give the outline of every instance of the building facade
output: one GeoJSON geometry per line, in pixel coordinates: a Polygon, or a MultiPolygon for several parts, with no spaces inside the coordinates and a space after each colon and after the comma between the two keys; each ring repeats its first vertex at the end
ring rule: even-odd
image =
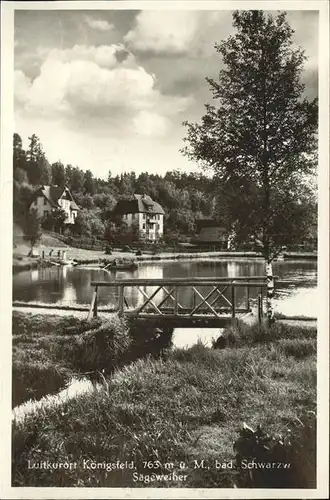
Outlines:
{"type": "Polygon", "coordinates": [[[66,215],[65,224],[74,224],[78,213],[79,209],[68,187],[52,186],[43,186],[38,189],[34,195],[33,200],[30,206],[30,209],[36,209],[39,217],[41,218],[50,214],[53,210],[60,209],[64,211],[66,215]]]}
{"type": "Polygon", "coordinates": [[[227,231],[218,221],[210,219],[202,219],[197,222],[197,238],[198,242],[203,243],[220,244],[225,247],[227,246],[228,242],[228,236],[227,231]]]}
{"type": "Polygon", "coordinates": [[[119,200],[113,211],[114,218],[120,218],[122,222],[126,223],[129,228],[134,226],[147,241],[156,241],[163,237],[164,229],[164,210],[158,203],[152,200],[150,196],[144,195],[134,194],[131,200],[119,200]]]}

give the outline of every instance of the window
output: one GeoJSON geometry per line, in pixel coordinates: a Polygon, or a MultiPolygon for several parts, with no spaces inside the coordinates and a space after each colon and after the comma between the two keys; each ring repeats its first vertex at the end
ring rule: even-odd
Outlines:
{"type": "Polygon", "coordinates": [[[143,219],[146,219],[146,215],[147,214],[143,213],[143,219]]]}
{"type": "Polygon", "coordinates": [[[146,229],[146,224],[144,222],[142,228],[145,229],[146,229]]]}
{"type": "Polygon", "coordinates": [[[44,205],[47,205],[47,200],[44,196],[44,205]]]}
{"type": "Polygon", "coordinates": [[[44,216],[48,216],[48,212],[49,214],[48,210],[45,210],[44,212],[44,216]]]}

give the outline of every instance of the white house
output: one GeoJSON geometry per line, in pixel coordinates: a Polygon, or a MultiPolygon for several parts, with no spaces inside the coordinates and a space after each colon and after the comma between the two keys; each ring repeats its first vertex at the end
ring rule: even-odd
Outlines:
{"type": "Polygon", "coordinates": [[[79,208],[76,203],[68,187],[52,186],[41,186],[36,192],[29,209],[36,209],[39,217],[42,217],[47,215],[56,209],[62,209],[66,214],[65,224],[74,224],[78,213],[79,208]]]}
{"type": "Polygon", "coordinates": [[[126,223],[128,227],[135,225],[138,230],[150,241],[157,241],[163,236],[164,228],[164,215],[165,213],[162,207],[156,202],[152,200],[150,196],[144,195],[134,194],[132,198],[128,200],[119,200],[113,211],[113,215],[121,217],[121,220],[126,223]]]}

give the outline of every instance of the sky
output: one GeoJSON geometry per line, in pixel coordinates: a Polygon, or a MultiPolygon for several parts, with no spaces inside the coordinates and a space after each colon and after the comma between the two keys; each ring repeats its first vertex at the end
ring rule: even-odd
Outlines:
{"type": "MultiPolygon", "coordinates": [[[[167,170],[196,171],[197,167],[179,152],[186,132],[181,123],[185,120],[198,122],[204,112],[204,103],[213,101],[205,76],[216,78],[222,66],[221,58],[214,49],[214,44],[228,37],[233,31],[231,11],[160,10],[16,10],[15,15],[15,131],[23,138],[23,147],[27,147],[29,137],[34,133],[39,136],[48,160],[52,163],[57,161],[78,166],[84,170],[90,169],[96,177],[107,178],[109,170],[114,175],[129,171],[165,174],[167,170]]],[[[295,31],[293,42],[304,49],[308,58],[303,76],[308,97],[317,96],[318,13],[314,11],[290,11],[287,18],[295,31]]]]}

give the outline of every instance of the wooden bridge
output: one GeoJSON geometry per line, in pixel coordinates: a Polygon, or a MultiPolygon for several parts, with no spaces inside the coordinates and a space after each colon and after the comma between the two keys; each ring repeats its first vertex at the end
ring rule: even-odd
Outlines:
{"type": "Polygon", "coordinates": [[[111,287],[116,289],[117,303],[116,309],[119,315],[139,319],[155,320],[160,322],[164,321],[174,327],[182,326],[223,327],[229,322],[252,312],[250,301],[251,289],[257,292],[258,316],[259,323],[263,315],[262,307],[264,290],[267,285],[265,276],[245,276],[232,278],[225,277],[217,278],[203,278],[199,277],[156,279],[125,279],[109,281],[94,281],[90,283],[94,288],[88,318],[97,317],[98,313],[98,292],[100,287],[111,287]],[[141,296],[143,302],[136,307],[129,304],[125,291],[129,287],[135,288],[141,296]],[[179,296],[182,290],[189,290],[190,305],[180,303],[179,296]],[[244,290],[244,296],[239,305],[236,297],[236,293],[238,289],[244,290]]]}

